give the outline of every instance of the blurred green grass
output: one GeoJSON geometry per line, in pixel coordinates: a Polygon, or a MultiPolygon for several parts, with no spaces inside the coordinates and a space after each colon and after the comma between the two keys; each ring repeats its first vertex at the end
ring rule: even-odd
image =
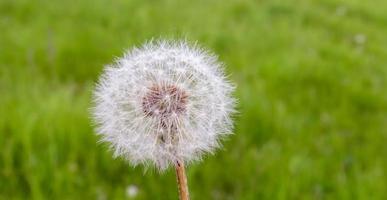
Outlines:
{"type": "Polygon", "coordinates": [[[0,199],[131,199],[127,194],[128,186],[136,186],[140,193],[133,199],[177,199],[177,194],[173,169],[161,175],[151,169],[145,173],[142,167],[131,168],[122,160],[112,158],[105,145],[97,144],[98,138],[94,135],[89,114],[93,85],[104,65],[109,63],[125,49],[154,37],[179,38],[183,37],[200,43],[216,52],[225,63],[233,81],[237,83],[240,115],[236,117],[236,133],[224,142],[225,148],[213,156],[206,157],[203,162],[192,165],[188,170],[190,192],[193,199],[387,199],[387,23],[386,2],[381,0],[366,1],[358,0],[282,1],[278,0],[240,1],[146,1],[108,0],[60,1],[0,0],[0,199]]]}

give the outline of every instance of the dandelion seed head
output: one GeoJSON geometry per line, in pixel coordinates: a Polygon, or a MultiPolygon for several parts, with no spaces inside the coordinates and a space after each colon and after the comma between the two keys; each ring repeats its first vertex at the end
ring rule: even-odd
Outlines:
{"type": "Polygon", "coordinates": [[[143,164],[154,164],[159,170],[164,170],[178,161],[191,162],[200,159],[203,154],[212,152],[220,146],[220,141],[224,136],[232,133],[233,126],[231,117],[234,112],[235,100],[232,96],[234,87],[225,76],[222,65],[214,55],[195,45],[191,45],[184,41],[179,42],[160,40],[149,42],[138,48],[134,48],[126,52],[123,57],[117,59],[113,64],[106,66],[94,92],[94,101],[93,116],[96,123],[97,133],[101,136],[101,140],[110,144],[115,156],[123,157],[128,160],[134,165],[143,164]]]}

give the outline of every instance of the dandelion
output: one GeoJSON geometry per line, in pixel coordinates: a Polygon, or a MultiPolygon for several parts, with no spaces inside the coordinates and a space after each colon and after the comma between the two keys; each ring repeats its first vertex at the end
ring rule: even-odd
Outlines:
{"type": "Polygon", "coordinates": [[[129,50],[123,57],[117,59],[114,64],[107,66],[98,83],[94,95],[95,106],[93,112],[94,118],[97,124],[97,131],[103,141],[109,143],[115,157],[123,157],[135,166],[139,164],[155,165],[161,172],[173,165],[176,169],[181,199],[188,199],[188,190],[184,168],[184,164],[199,160],[206,153],[211,153],[220,146],[220,140],[225,136],[232,133],[233,126],[231,116],[234,112],[235,99],[231,96],[234,88],[229,82],[226,77],[221,63],[217,61],[217,57],[196,45],[191,45],[184,41],[179,42],[159,40],[146,43],[142,47],[129,50]]]}

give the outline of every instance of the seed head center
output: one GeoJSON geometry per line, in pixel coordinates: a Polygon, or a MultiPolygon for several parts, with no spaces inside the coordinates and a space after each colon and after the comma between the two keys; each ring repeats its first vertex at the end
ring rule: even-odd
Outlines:
{"type": "Polygon", "coordinates": [[[174,85],[154,85],[148,89],[148,91],[142,100],[142,105],[143,111],[146,116],[151,116],[156,117],[167,118],[174,115],[178,115],[183,114],[186,110],[187,99],[188,97],[185,91],[181,89],[174,85]]]}

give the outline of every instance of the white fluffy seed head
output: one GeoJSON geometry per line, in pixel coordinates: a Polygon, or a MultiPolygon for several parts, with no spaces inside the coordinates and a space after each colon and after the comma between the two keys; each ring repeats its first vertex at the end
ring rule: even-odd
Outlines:
{"type": "Polygon", "coordinates": [[[230,117],[234,112],[235,99],[231,96],[234,88],[225,77],[222,64],[218,62],[215,56],[195,45],[190,45],[185,41],[178,42],[159,40],[144,44],[142,47],[129,50],[123,57],[117,59],[115,63],[107,66],[98,83],[94,95],[94,105],[93,113],[97,126],[97,131],[103,140],[110,144],[115,156],[121,156],[129,160],[132,165],[153,163],[158,169],[163,170],[179,161],[189,162],[200,159],[205,152],[210,153],[219,146],[222,136],[232,133],[232,121],[230,117]]]}

